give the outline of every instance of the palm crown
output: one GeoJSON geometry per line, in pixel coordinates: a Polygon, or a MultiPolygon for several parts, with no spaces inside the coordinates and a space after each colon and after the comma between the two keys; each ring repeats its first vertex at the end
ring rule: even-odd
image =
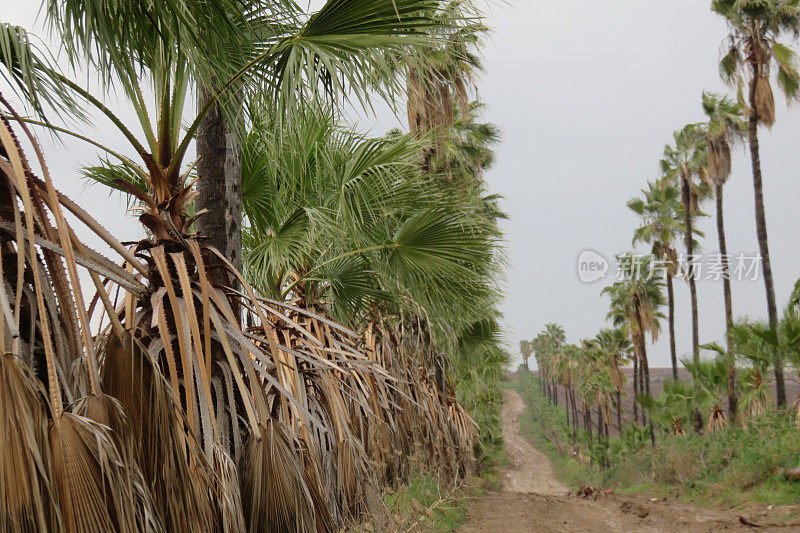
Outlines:
{"type": "Polygon", "coordinates": [[[720,63],[720,73],[725,82],[738,88],[741,100],[744,83],[749,83],[755,108],[750,110],[756,113],[759,122],[769,127],[774,123],[775,117],[774,99],[770,81],[770,73],[773,63],[777,68],[776,80],[788,101],[796,100],[800,94],[800,77],[796,65],[796,55],[791,49],[779,42],[780,37],[787,33],[796,35],[800,24],[800,8],[795,0],[713,0],[712,10],[724,17],[730,29],[726,52],[720,63]]]}

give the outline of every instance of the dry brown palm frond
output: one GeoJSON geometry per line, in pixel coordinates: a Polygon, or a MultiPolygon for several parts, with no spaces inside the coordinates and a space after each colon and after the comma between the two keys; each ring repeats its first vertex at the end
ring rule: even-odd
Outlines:
{"type": "Polygon", "coordinates": [[[0,530],[29,532],[63,530],[60,511],[50,483],[52,476],[52,460],[47,443],[47,430],[48,416],[46,402],[37,382],[19,358],[8,354],[0,354],[0,402],[0,457],[0,530]]]}
{"type": "MultiPolygon", "coordinates": [[[[800,393],[797,397],[794,401],[792,405],[792,409],[794,414],[794,424],[800,428],[800,393]]],[[[759,415],[763,415],[766,411],[766,407],[762,406],[760,410],[759,415]]],[[[759,405],[762,403],[758,401],[759,405]]]]}
{"type": "MultiPolygon", "coordinates": [[[[106,409],[110,402],[101,392],[92,337],[77,270],[78,262],[75,251],[84,249],[66,222],[37,142],[23,124],[45,177],[44,187],[34,179],[31,169],[8,122],[4,119],[0,124],[0,138],[4,157],[0,157],[0,181],[7,192],[1,198],[4,226],[12,238],[3,240],[2,261],[15,263],[16,270],[3,270],[4,321],[11,334],[10,346],[3,346],[4,352],[17,354],[33,368],[48,390],[50,419],[48,432],[39,454],[39,463],[48,467],[48,492],[57,504],[60,518],[59,528],[71,531],[135,530],[148,525],[149,510],[138,511],[135,502],[146,502],[148,498],[137,498],[134,469],[125,464],[106,426],[84,417],[63,411],[63,401],[74,396],[65,378],[71,361],[86,359],[93,401],[82,402],[105,423],[111,418],[106,409]],[[26,342],[19,336],[25,332],[26,342]]],[[[95,264],[89,264],[90,276],[96,279],[95,264]]],[[[1,96],[0,103],[8,107],[1,96]]]]}
{"type": "Polygon", "coordinates": [[[709,138],[707,142],[708,148],[708,163],[707,176],[711,186],[715,187],[726,182],[731,173],[731,150],[728,141],[724,138],[709,138]]]}
{"type": "Polygon", "coordinates": [[[409,127],[412,131],[421,130],[424,120],[424,115],[425,108],[423,104],[424,97],[423,90],[420,80],[419,74],[417,70],[412,68],[409,71],[407,78],[407,108],[409,127]]]}
{"type": "Polygon", "coordinates": [[[727,419],[725,413],[719,405],[715,404],[709,417],[707,424],[707,431],[711,433],[723,428],[727,425],[727,419]]]}
{"type": "Polygon", "coordinates": [[[212,495],[215,490],[214,475],[192,433],[188,431],[178,402],[162,375],[155,367],[141,344],[128,334],[121,340],[112,334],[104,342],[103,382],[107,391],[118,400],[127,415],[125,427],[111,426],[119,438],[130,440],[135,459],[141,467],[144,478],[150,489],[159,518],[167,531],[184,529],[210,531],[216,522],[217,506],[212,495]]]}
{"type": "Polygon", "coordinates": [[[130,498],[121,501],[131,509],[137,531],[159,532],[164,530],[152,497],[149,486],[145,481],[136,456],[135,456],[128,426],[128,420],[119,402],[106,394],[98,396],[90,395],[82,397],[71,406],[71,412],[81,417],[85,417],[110,429],[109,435],[115,446],[115,452],[119,454],[119,460],[125,467],[129,477],[122,478],[130,494],[130,498]]]}
{"type": "Polygon", "coordinates": [[[246,530],[245,525],[239,483],[239,476],[235,464],[224,447],[217,443],[214,448],[212,466],[216,477],[215,490],[215,498],[219,504],[220,513],[221,531],[235,533],[246,530]]]}
{"type": "Polygon", "coordinates": [[[249,531],[285,533],[308,531],[333,531],[318,521],[311,494],[305,480],[301,454],[295,441],[284,424],[274,420],[270,420],[259,428],[259,433],[249,437],[239,462],[240,483],[245,521],[249,531]]]}
{"type": "Polygon", "coordinates": [[[139,529],[136,518],[134,487],[128,466],[123,463],[109,434],[109,429],[87,418],[69,413],[62,413],[53,423],[49,433],[53,457],[54,479],[66,531],[94,532],[103,533],[110,531],[134,531],[139,529]]]}
{"type": "Polygon", "coordinates": [[[775,106],[773,93],[768,76],[761,76],[756,80],[755,91],[755,108],[759,123],[765,125],[770,130],[775,121],[775,106]]]}

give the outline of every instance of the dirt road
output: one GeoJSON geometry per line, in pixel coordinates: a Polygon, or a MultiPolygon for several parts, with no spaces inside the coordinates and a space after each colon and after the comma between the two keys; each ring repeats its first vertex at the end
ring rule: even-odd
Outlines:
{"type": "MultiPolygon", "coordinates": [[[[744,513],[716,511],[696,508],[676,501],[651,501],[645,498],[631,498],[610,494],[591,499],[567,495],[567,488],[555,479],[549,459],[536,450],[520,435],[518,418],[524,409],[523,401],[515,391],[508,391],[506,406],[503,413],[505,438],[509,457],[512,463],[503,474],[505,487],[502,492],[490,494],[470,504],[466,522],[459,531],[466,533],[599,532],[678,532],[754,531],[740,523],[739,516],[744,513]]],[[[746,513],[746,519],[761,526],[772,521],[762,513],[746,513]]],[[[800,531],[800,527],[796,528],[759,527],[757,531],[800,531]]]]}

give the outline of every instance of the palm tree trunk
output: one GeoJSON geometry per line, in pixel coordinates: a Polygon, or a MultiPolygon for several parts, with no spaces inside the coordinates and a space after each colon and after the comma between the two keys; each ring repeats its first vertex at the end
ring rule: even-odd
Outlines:
{"type": "MultiPolygon", "coordinates": [[[[750,102],[749,140],[751,155],[754,191],[756,226],[766,293],[769,321],[771,329],[777,333],[778,319],[768,242],[763,191],[763,186],[758,135],[758,125],[759,121],[756,104],[756,86],[759,74],[759,67],[756,61],[752,66],[754,74],[750,84],[749,98],[750,102]]],[[[774,372],[776,387],[776,399],[778,407],[786,407],[786,396],[782,361],[780,353],[776,352],[774,356],[774,372]]]]}
{"type": "Polygon", "coordinates": [[[539,373],[540,385],[542,389],[542,392],[545,397],[548,398],[547,383],[547,379],[544,370],[540,368],[539,373]]]}
{"type": "MultiPolygon", "coordinates": [[[[573,427],[575,421],[574,416],[572,409],[572,403],[571,392],[572,386],[571,384],[567,386],[565,391],[566,401],[566,409],[569,415],[568,417],[569,429],[571,431],[573,427]]],[[[573,445],[574,443],[574,434],[573,436],[573,445]]]]}
{"type": "Polygon", "coordinates": [[[571,404],[572,414],[572,436],[573,446],[576,442],[578,422],[577,419],[577,409],[575,397],[574,386],[571,384],[570,389],[571,404]]]}
{"type": "MultiPolygon", "coordinates": [[[[644,393],[644,381],[643,366],[640,359],[638,367],[639,375],[639,391],[640,395],[644,393]]],[[[645,423],[645,409],[640,406],[639,414],[640,416],[640,422],[643,426],[645,423]]]]}
{"type": "MultiPolygon", "coordinates": [[[[688,176],[682,176],[682,201],[684,205],[684,212],[686,229],[685,232],[685,243],[688,259],[688,279],[690,290],[692,321],[692,359],[694,363],[699,362],[699,333],[697,295],[694,271],[693,250],[693,234],[691,210],[691,191],[688,176]]],[[[702,416],[699,409],[695,401],[694,425],[696,432],[700,433],[702,430],[702,416]]],[[[693,379],[693,386],[696,396],[698,392],[698,383],[693,379]]]]}
{"type": "Polygon", "coordinates": [[[622,431],[621,422],[622,424],[621,411],[621,393],[620,389],[617,389],[616,394],[616,407],[617,419],[618,435],[621,435],[622,431]]]}
{"type": "Polygon", "coordinates": [[[584,404],[585,413],[584,416],[584,426],[588,433],[590,445],[593,443],[593,436],[592,421],[591,408],[584,404]]]}
{"type": "Polygon", "coordinates": [[[569,428],[570,422],[570,413],[568,395],[567,389],[565,387],[565,396],[566,400],[565,400],[567,404],[565,408],[566,417],[566,421],[569,428]]]}
{"type": "Polygon", "coordinates": [[[603,427],[602,410],[600,405],[598,403],[597,408],[597,431],[599,436],[603,436],[603,427]]]}
{"type": "Polygon", "coordinates": [[[723,196],[723,183],[716,183],[716,202],[717,228],[723,273],[723,285],[725,312],[726,334],[726,344],[728,360],[728,415],[731,423],[735,423],[737,411],[737,386],[735,361],[731,344],[730,331],[733,323],[732,314],[732,299],[729,266],[724,225],[723,196]]]}
{"type": "MultiPolygon", "coordinates": [[[[637,293],[634,296],[634,306],[639,334],[641,361],[640,365],[642,369],[644,389],[644,393],[648,398],[651,397],[649,366],[646,349],[646,341],[640,308],[640,301],[637,293]]],[[[653,422],[651,417],[647,417],[650,433],[652,446],[655,447],[655,435],[653,422]]]]}
{"type": "Polygon", "coordinates": [[[555,380],[553,380],[552,385],[553,398],[553,402],[555,406],[558,406],[558,389],[555,380]]]}
{"type": "MultiPolygon", "coordinates": [[[[604,422],[603,422],[601,406],[598,403],[597,408],[597,426],[598,440],[598,444],[604,444],[604,422]]],[[[605,446],[602,450],[601,461],[601,467],[605,467],[606,458],[605,457],[605,446]]]]}
{"type": "Polygon", "coordinates": [[[693,223],[691,211],[691,190],[688,176],[682,176],[682,199],[684,206],[685,228],[685,246],[687,251],[688,267],[688,279],[690,290],[692,322],[692,352],[693,362],[697,363],[699,360],[699,333],[698,312],[697,295],[694,264],[693,233],[693,223]]]}
{"type": "Polygon", "coordinates": [[[639,392],[639,379],[638,362],[638,358],[635,354],[634,358],[633,379],[633,414],[634,414],[633,418],[635,423],[639,424],[638,407],[637,400],[639,392]]]}
{"type": "MultiPolygon", "coordinates": [[[[233,132],[229,131],[224,118],[218,105],[214,105],[202,120],[199,126],[197,136],[198,175],[197,190],[199,195],[196,201],[197,211],[205,209],[209,211],[197,220],[197,226],[200,233],[205,236],[207,243],[217,249],[241,272],[242,264],[242,193],[240,147],[233,132]]],[[[201,85],[198,105],[202,107],[214,93],[201,85]]],[[[235,284],[237,280],[225,280],[229,283],[235,284]]]]}
{"type": "Polygon", "coordinates": [[[670,347],[670,354],[674,381],[678,381],[677,359],[676,352],[676,344],[674,322],[674,298],[673,275],[667,272],[666,277],[668,297],[668,323],[670,347]]]}

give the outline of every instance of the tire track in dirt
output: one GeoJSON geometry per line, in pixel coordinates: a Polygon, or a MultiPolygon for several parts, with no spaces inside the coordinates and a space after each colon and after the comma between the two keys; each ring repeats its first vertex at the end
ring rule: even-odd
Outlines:
{"type": "MultiPolygon", "coordinates": [[[[673,500],[651,501],[643,498],[625,497],[612,494],[599,497],[595,500],[569,496],[567,488],[555,478],[550,460],[519,434],[519,417],[525,408],[524,402],[516,391],[508,390],[503,414],[504,427],[503,432],[511,465],[503,473],[504,487],[501,492],[491,493],[473,502],[467,512],[467,519],[459,531],[463,533],[541,533],[681,532],[754,531],[741,525],[736,511],[726,512],[698,508],[673,500]]],[[[763,527],[757,531],[799,531],[800,528],[777,528],[763,527]]]]}
{"type": "Polygon", "coordinates": [[[506,444],[507,454],[512,464],[503,474],[504,492],[521,493],[533,493],[541,495],[565,495],[568,491],[567,487],[558,481],[555,477],[549,459],[533,447],[533,445],[520,435],[519,416],[524,410],[524,402],[516,391],[509,391],[503,411],[502,416],[504,422],[503,435],[506,444]]]}

